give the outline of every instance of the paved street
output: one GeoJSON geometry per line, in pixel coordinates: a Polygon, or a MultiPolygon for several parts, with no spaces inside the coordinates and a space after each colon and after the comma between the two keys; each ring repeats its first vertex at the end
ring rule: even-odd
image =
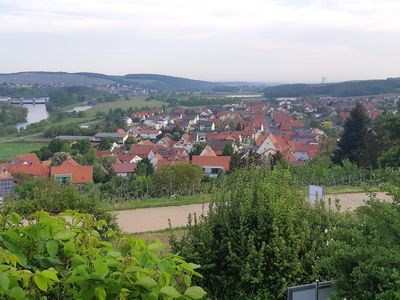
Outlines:
{"type": "MultiPolygon", "coordinates": [[[[119,211],[117,213],[118,222],[122,229],[129,233],[153,231],[161,230],[169,227],[168,220],[170,218],[172,227],[186,226],[188,216],[190,213],[199,215],[208,211],[208,204],[190,204],[192,205],[174,206],[168,207],[148,208],[131,210],[119,211]]],[[[326,199],[331,198],[333,204],[335,199],[339,199],[342,211],[351,210],[363,204],[363,200],[367,199],[367,195],[363,193],[348,193],[350,194],[329,195],[325,196],[326,199]]],[[[378,193],[377,198],[384,201],[389,201],[391,198],[383,193],[378,193]]]]}

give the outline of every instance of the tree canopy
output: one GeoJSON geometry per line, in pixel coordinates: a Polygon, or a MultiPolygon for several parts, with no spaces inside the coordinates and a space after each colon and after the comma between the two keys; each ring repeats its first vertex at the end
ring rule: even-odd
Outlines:
{"type": "Polygon", "coordinates": [[[340,137],[338,144],[338,149],[334,153],[333,157],[335,162],[338,163],[345,159],[348,159],[353,162],[360,163],[360,158],[361,158],[366,147],[366,141],[368,132],[369,118],[365,109],[361,103],[357,103],[350,113],[350,117],[346,120],[344,125],[344,129],[340,137]]]}

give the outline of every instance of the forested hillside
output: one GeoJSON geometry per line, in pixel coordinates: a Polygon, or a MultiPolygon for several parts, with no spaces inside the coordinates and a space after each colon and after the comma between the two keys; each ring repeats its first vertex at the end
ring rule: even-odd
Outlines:
{"type": "Polygon", "coordinates": [[[340,97],[357,96],[376,95],[378,94],[400,92],[400,79],[396,78],[391,79],[381,80],[352,81],[326,84],[291,84],[269,87],[264,90],[264,93],[267,98],[288,97],[320,96],[326,95],[327,96],[335,96],[340,97]]]}

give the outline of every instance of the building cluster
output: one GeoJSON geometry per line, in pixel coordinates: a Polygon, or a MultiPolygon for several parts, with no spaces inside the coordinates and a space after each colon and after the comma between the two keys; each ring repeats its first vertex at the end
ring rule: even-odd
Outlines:
{"type": "MultiPolygon", "coordinates": [[[[99,132],[92,136],[59,136],[58,138],[72,144],[85,139],[89,140],[96,151],[97,160],[113,155],[115,162],[110,169],[118,176],[128,176],[134,174],[140,161],[147,159],[155,169],[165,165],[182,164],[193,164],[201,167],[206,175],[214,176],[231,170],[233,153],[236,159],[244,159],[252,154],[262,160],[277,154],[293,165],[302,165],[320,153],[320,145],[328,128],[340,130],[341,122],[349,117],[349,113],[358,98],[324,98],[307,100],[294,98],[280,98],[273,102],[266,102],[251,100],[238,104],[205,106],[189,108],[176,107],[171,110],[151,109],[126,115],[123,119],[125,127],[113,132],[99,132]],[[104,139],[113,140],[108,150],[99,150],[98,146],[104,139]],[[125,144],[130,136],[137,142],[128,147],[125,144]],[[310,120],[318,120],[318,126],[314,126],[310,120]]],[[[35,177],[50,177],[60,183],[85,184],[93,181],[93,166],[81,166],[70,157],[58,166],[51,166],[50,161],[40,161],[35,154],[18,155],[12,163],[0,164],[0,196],[10,194],[13,189],[13,176],[18,173],[26,174],[35,177]]],[[[377,118],[382,112],[381,106],[387,99],[365,99],[365,106],[371,118],[377,118]]]]}
{"type": "Polygon", "coordinates": [[[15,159],[10,163],[0,163],[0,197],[8,196],[13,194],[15,185],[14,183],[18,176],[29,176],[33,178],[46,178],[50,177],[60,184],[66,184],[70,183],[79,185],[93,182],[93,166],[82,166],[70,157],[69,157],[60,165],[56,166],[52,166],[50,161],[40,161],[36,154],[31,153],[27,154],[17,155],[15,159]]]}

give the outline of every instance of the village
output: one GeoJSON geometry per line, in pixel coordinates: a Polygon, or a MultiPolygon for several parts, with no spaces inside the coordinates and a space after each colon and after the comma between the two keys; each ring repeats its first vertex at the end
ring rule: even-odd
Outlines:
{"type": "MultiPolygon", "coordinates": [[[[96,159],[100,160],[106,157],[114,158],[111,168],[107,171],[117,176],[128,177],[135,174],[136,168],[140,161],[147,159],[155,170],[165,165],[184,164],[192,164],[201,167],[205,175],[216,177],[220,174],[229,172],[234,168],[232,159],[234,154],[237,161],[252,156],[263,162],[275,155],[294,166],[301,165],[317,156],[322,151],[327,151],[326,146],[330,134],[340,132],[342,123],[349,117],[349,112],[358,99],[340,98],[324,98],[308,100],[293,98],[281,98],[271,102],[252,99],[235,104],[202,106],[191,108],[178,107],[170,108],[155,108],[143,111],[136,111],[123,117],[124,127],[112,132],[99,132],[92,136],[74,136],[60,135],[55,138],[71,145],[86,140],[95,151],[96,159]]],[[[93,182],[93,166],[80,164],[68,155],[60,165],[53,165],[50,159],[41,161],[35,153],[17,155],[13,161],[0,164],[0,197],[9,196],[14,193],[15,177],[22,174],[37,178],[52,178],[61,185],[69,183],[81,185],[93,182]]],[[[376,98],[363,102],[372,120],[382,115],[382,104],[388,103],[388,99],[376,98]]]]}

